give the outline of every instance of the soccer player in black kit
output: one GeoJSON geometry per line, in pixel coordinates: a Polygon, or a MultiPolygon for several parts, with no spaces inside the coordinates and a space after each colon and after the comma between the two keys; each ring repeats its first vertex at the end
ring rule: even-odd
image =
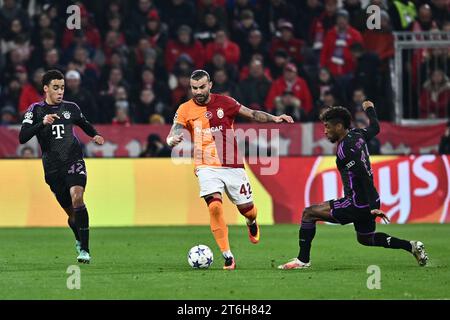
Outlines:
{"type": "Polygon", "coordinates": [[[77,260],[81,263],[89,263],[91,259],[89,251],[89,222],[88,213],[83,198],[87,180],[87,173],[80,143],[73,130],[74,125],[81,127],[84,132],[91,137],[95,143],[100,145],[104,144],[104,139],[86,119],[81,112],[80,108],[75,103],[63,100],[64,88],[64,76],[59,70],[49,70],[43,75],[42,83],[45,94],[45,101],[33,103],[24,115],[19,138],[21,144],[25,143],[36,135],[42,151],[42,157],[46,183],[50,186],[51,191],[55,194],[57,200],[68,216],[68,223],[76,238],[76,247],[78,254],[77,260]]]}
{"type": "Polygon", "coordinates": [[[402,249],[412,253],[420,266],[425,266],[428,259],[423,243],[419,241],[410,241],[399,239],[384,233],[376,232],[376,218],[381,217],[386,223],[390,220],[380,209],[380,198],[373,182],[373,175],[369,158],[366,142],[378,134],[380,129],[373,102],[365,101],[362,105],[370,120],[370,126],[364,129],[350,129],[352,117],[349,111],[342,107],[330,107],[321,114],[320,118],[325,127],[325,134],[330,142],[337,143],[336,162],[344,187],[344,199],[332,200],[304,209],[299,232],[299,243],[300,249],[298,257],[278,267],[280,269],[303,269],[311,267],[310,256],[311,244],[316,232],[316,221],[324,221],[332,223],[346,224],[353,223],[358,242],[362,245],[395,249],[402,249]]]}

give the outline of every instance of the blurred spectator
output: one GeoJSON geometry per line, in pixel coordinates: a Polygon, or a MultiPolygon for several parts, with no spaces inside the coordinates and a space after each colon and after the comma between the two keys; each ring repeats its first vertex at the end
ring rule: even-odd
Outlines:
{"type": "Polygon", "coordinates": [[[450,106],[450,81],[449,79],[442,70],[437,69],[432,72],[430,78],[424,83],[422,91],[420,97],[420,118],[445,118],[449,116],[450,106]]]}
{"type": "Polygon", "coordinates": [[[286,91],[290,91],[296,97],[301,101],[301,107],[307,114],[311,111],[313,107],[312,99],[309,88],[306,82],[303,78],[299,77],[297,73],[297,68],[294,64],[290,63],[285,66],[283,76],[275,80],[272,84],[270,90],[266,99],[266,106],[269,113],[274,108],[275,104],[275,97],[283,95],[286,91]]]}
{"type": "MultiPolygon", "coordinates": [[[[320,0],[309,0],[302,2],[303,6],[299,12],[299,20],[297,28],[297,32],[302,39],[307,42],[310,47],[313,44],[312,31],[314,24],[319,18],[322,14],[324,10],[323,5],[320,0]]],[[[324,36],[322,33],[322,41],[324,36]]]]}
{"type": "Polygon", "coordinates": [[[255,20],[253,12],[250,10],[242,10],[239,21],[236,26],[232,31],[232,37],[237,44],[242,48],[245,43],[246,43],[250,33],[252,30],[259,29],[259,27],[255,20]]]}
{"type": "Polygon", "coordinates": [[[28,146],[24,146],[21,150],[20,153],[20,157],[24,159],[28,159],[37,158],[37,154],[36,156],[34,149],[28,146]]]}
{"type": "Polygon", "coordinates": [[[413,23],[417,16],[417,12],[416,7],[413,1],[407,0],[390,0],[389,14],[391,18],[392,23],[394,31],[405,31],[410,29],[413,23]]]}
{"type": "Polygon", "coordinates": [[[130,43],[135,44],[137,41],[139,36],[143,31],[143,29],[146,24],[148,17],[151,11],[157,14],[159,20],[159,16],[158,11],[152,0],[138,0],[137,3],[138,3],[137,8],[134,7],[132,11],[130,16],[129,27],[127,31],[127,36],[130,40],[130,43]]]}
{"type": "Polygon", "coordinates": [[[129,108],[128,101],[127,101],[121,100],[123,101],[116,101],[115,108],[115,115],[113,119],[112,120],[112,125],[118,125],[128,127],[131,125],[129,115],[128,117],[129,112],[129,108]]]}
{"type": "Polygon", "coordinates": [[[314,50],[319,51],[323,48],[325,36],[327,32],[333,28],[336,24],[336,16],[338,7],[337,6],[337,0],[325,0],[325,9],[319,17],[313,20],[311,28],[311,34],[310,38],[312,42],[313,48],[314,50]]]}
{"type": "Polygon", "coordinates": [[[157,10],[151,10],[148,15],[145,28],[144,34],[147,38],[151,47],[159,51],[164,50],[167,44],[169,36],[167,26],[161,22],[160,17],[157,10]]]}
{"type": "Polygon", "coordinates": [[[104,63],[109,64],[110,64],[111,55],[115,52],[119,52],[124,55],[128,54],[128,47],[123,44],[125,43],[121,43],[120,36],[118,32],[113,30],[109,30],[106,34],[104,44],[103,42],[103,47],[102,54],[104,57],[104,63]]]}
{"type": "MultiPolygon", "coordinates": [[[[355,125],[356,128],[363,129],[367,128],[370,124],[370,120],[367,115],[365,111],[363,109],[359,109],[354,115],[354,119],[355,125]]],[[[374,137],[367,141],[367,147],[370,155],[380,155],[381,153],[381,144],[377,137],[374,137]]]]}
{"type": "Polygon", "coordinates": [[[433,19],[435,20],[440,28],[443,28],[444,24],[449,21],[450,21],[450,3],[446,0],[431,0],[430,3],[430,7],[431,5],[433,19]]]}
{"type": "Polygon", "coordinates": [[[264,40],[261,31],[257,29],[254,29],[249,32],[248,37],[245,42],[242,46],[242,53],[240,61],[241,66],[245,66],[249,64],[254,54],[261,54],[263,61],[267,62],[269,57],[267,44],[264,40]]]}
{"type": "Polygon", "coordinates": [[[275,106],[274,113],[276,115],[286,114],[291,116],[296,122],[301,121],[306,121],[306,114],[304,110],[301,106],[301,101],[294,95],[292,91],[286,91],[281,95],[276,97],[274,102],[275,106]]]}
{"type": "Polygon", "coordinates": [[[108,30],[116,32],[118,36],[118,41],[119,45],[123,45],[126,44],[126,39],[125,34],[123,31],[123,24],[122,17],[120,13],[113,13],[115,14],[110,14],[108,17],[108,30]]]}
{"type": "Polygon", "coordinates": [[[355,89],[354,90],[352,94],[352,101],[350,105],[350,110],[352,113],[356,113],[358,110],[362,109],[362,104],[367,98],[366,94],[363,88],[360,87],[355,89]]]}
{"type": "Polygon", "coordinates": [[[362,37],[360,33],[349,25],[349,13],[345,10],[339,10],[337,14],[337,21],[336,26],[329,31],[325,37],[324,44],[320,57],[320,63],[321,67],[327,67],[333,76],[344,76],[352,73],[355,69],[355,63],[349,48],[355,42],[362,42],[362,37]]]}
{"type": "Polygon", "coordinates": [[[75,102],[79,107],[84,115],[90,123],[98,123],[98,111],[96,102],[90,91],[86,89],[81,86],[81,77],[78,71],[74,70],[69,70],[65,75],[65,90],[64,97],[66,100],[75,102]]]}
{"type": "Polygon", "coordinates": [[[366,24],[367,17],[366,16],[366,11],[362,9],[362,5],[361,0],[344,0],[344,6],[343,8],[349,12],[349,21],[352,27],[356,29],[361,32],[367,29],[366,24]]]}
{"type": "Polygon", "coordinates": [[[154,115],[150,116],[149,124],[152,125],[162,125],[166,124],[164,117],[158,114],[152,114],[154,115]]]}
{"type": "Polygon", "coordinates": [[[170,157],[171,155],[171,149],[167,145],[162,142],[160,136],[157,134],[150,134],[147,139],[145,149],[140,155],[140,157],[170,157]]]}
{"type": "Polygon", "coordinates": [[[114,107],[115,101],[115,95],[119,88],[123,88],[118,92],[122,93],[124,90],[126,96],[128,85],[123,78],[123,73],[121,69],[117,67],[113,67],[110,71],[107,82],[103,83],[99,93],[98,100],[99,113],[98,114],[98,119],[100,123],[110,123],[113,117],[115,112],[114,107]]]}
{"type": "Polygon", "coordinates": [[[308,117],[310,121],[316,122],[320,122],[320,115],[323,111],[329,107],[339,105],[338,101],[334,95],[331,91],[326,91],[323,95],[323,103],[321,104],[315,105],[313,111],[311,112],[310,113],[308,117]]]}
{"type": "Polygon", "coordinates": [[[9,26],[8,26],[3,38],[1,41],[1,53],[4,54],[17,47],[18,46],[17,42],[20,38],[18,37],[22,36],[20,35],[25,36],[24,30],[23,29],[21,20],[18,18],[14,18],[11,22],[9,26]]]}
{"type": "Polygon", "coordinates": [[[439,145],[439,149],[438,150],[439,154],[450,154],[450,120],[449,122],[448,120],[447,125],[444,135],[441,138],[439,145]]]}
{"type": "MultiPolygon", "coordinates": [[[[21,84],[18,78],[14,76],[7,84],[3,89],[0,95],[0,105],[4,106],[9,105],[13,106],[15,110],[19,104],[19,100],[21,92],[21,84]]],[[[25,75],[26,77],[26,73],[24,73],[25,75]]]]}
{"type": "Polygon", "coordinates": [[[16,111],[14,107],[10,105],[8,105],[1,108],[0,113],[0,125],[9,125],[17,123],[17,115],[16,111]]]}
{"type": "Polygon", "coordinates": [[[190,77],[191,73],[184,71],[183,71],[178,74],[177,79],[177,83],[176,87],[172,90],[171,96],[172,100],[172,105],[178,107],[180,104],[185,102],[190,99],[191,92],[190,87],[190,77]]]}
{"type": "Polygon", "coordinates": [[[192,29],[186,25],[182,25],[178,30],[177,36],[177,40],[169,40],[165,53],[165,65],[168,71],[168,72],[172,72],[175,65],[177,59],[180,55],[184,53],[190,56],[194,62],[196,68],[203,68],[205,63],[205,51],[203,46],[200,41],[193,39],[192,33],[192,29]]]}
{"type": "Polygon", "coordinates": [[[345,104],[346,101],[345,96],[345,91],[343,87],[336,81],[327,68],[320,68],[318,75],[318,79],[314,83],[312,87],[312,91],[315,103],[315,105],[319,106],[324,104],[324,99],[325,93],[329,92],[333,93],[334,97],[336,96],[337,104],[345,104]]]}
{"type": "Polygon", "coordinates": [[[255,59],[250,62],[249,71],[249,77],[239,83],[237,96],[239,101],[244,105],[252,109],[258,110],[260,109],[265,110],[264,104],[268,93],[270,89],[271,85],[271,81],[265,76],[264,71],[264,66],[261,60],[255,59]]]}
{"type": "Polygon", "coordinates": [[[221,94],[229,96],[235,96],[236,90],[235,84],[230,81],[229,81],[227,73],[225,69],[218,69],[214,72],[213,77],[213,86],[211,90],[212,93],[221,94]]]}
{"type": "Polygon", "coordinates": [[[289,57],[287,53],[284,49],[278,49],[274,54],[274,56],[271,62],[272,62],[270,67],[271,71],[272,78],[275,79],[283,75],[284,68],[289,62],[289,57]]]}
{"type": "Polygon", "coordinates": [[[48,70],[55,69],[59,70],[63,72],[65,68],[64,67],[60,62],[60,57],[59,53],[57,49],[53,48],[54,49],[49,49],[45,54],[45,60],[44,58],[45,63],[43,67],[44,67],[44,70],[48,70]]]}
{"type": "Polygon", "coordinates": [[[152,115],[156,114],[162,115],[165,111],[165,107],[164,105],[155,94],[153,90],[148,88],[144,88],[141,92],[139,97],[139,101],[137,102],[135,111],[135,115],[134,119],[136,123],[148,124],[152,115]]]}
{"type": "Polygon", "coordinates": [[[179,0],[167,0],[160,3],[161,7],[162,19],[168,26],[172,37],[176,37],[178,29],[183,25],[187,25],[192,29],[196,28],[196,17],[194,5],[191,1],[179,0]]]}
{"type": "Polygon", "coordinates": [[[369,52],[376,53],[381,61],[382,69],[387,71],[389,64],[389,60],[394,57],[394,37],[392,33],[392,29],[390,23],[390,19],[388,13],[382,9],[380,17],[380,29],[366,29],[362,34],[364,42],[364,48],[369,52]]]}
{"type": "Polygon", "coordinates": [[[274,35],[281,21],[288,21],[292,23],[296,23],[297,12],[295,7],[288,1],[284,0],[270,0],[269,3],[264,5],[264,15],[265,19],[264,23],[269,24],[269,31],[274,35]]]}
{"type": "Polygon", "coordinates": [[[205,66],[205,69],[210,75],[216,73],[214,72],[219,69],[223,69],[227,70],[228,78],[235,82],[238,80],[239,76],[238,69],[236,65],[232,64],[228,64],[224,55],[222,52],[218,52],[213,55],[212,61],[205,66]]]}
{"type": "Polygon", "coordinates": [[[143,89],[150,89],[158,95],[158,99],[166,104],[170,104],[170,91],[167,84],[163,82],[156,78],[154,73],[152,69],[148,68],[142,68],[141,73],[139,84],[133,88],[138,90],[132,93],[133,99],[137,99],[139,97],[140,93],[143,89]]]}
{"type": "MultiPolygon", "coordinates": [[[[228,2],[228,15],[229,23],[232,29],[235,29],[239,22],[241,14],[244,10],[251,10],[256,18],[259,19],[257,23],[261,25],[266,23],[261,23],[264,18],[260,9],[255,5],[254,1],[248,0],[236,0],[228,2]]],[[[266,32],[269,30],[263,30],[266,32]]]]}
{"type": "Polygon", "coordinates": [[[197,23],[199,32],[196,34],[196,38],[202,41],[204,44],[213,40],[214,39],[213,35],[218,29],[222,29],[227,27],[228,23],[228,17],[224,7],[216,4],[214,0],[200,0],[197,6],[197,23]]]}
{"type": "Polygon", "coordinates": [[[0,38],[5,35],[5,31],[9,29],[13,20],[16,19],[20,20],[21,26],[24,26],[25,31],[28,27],[28,23],[29,19],[26,12],[19,5],[16,0],[4,0],[3,5],[0,9],[0,38]]]}
{"type": "Polygon", "coordinates": [[[39,41],[39,42],[34,49],[31,58],[30,64],[33,69],[39,68],[44,60],[45,53],[52,49],[56,49],[56,36],[54,31],[50,30],[43,30],[40,34],[40,38],[32,38],[39,41]]]}
{"type": "Polygon", "coordinates": [[[225,30],[220,30],[216,32],[214,42],[208,43],[206,47],[206,62],[211,62],[215,54],[220,53],[224,56],[227,63],[229,64],[238,65],[240,58],[240,49],[238,45],[233,41],[229,40],[227,34],[225,30]]]}
{"type": "Polygon", "coordinates": [[[69,48],[75,41],[75,36],[82,34],[86,37],[86,43],[92,47],[96,49],[100,48],[101,44],[101,36],[99,31],[95,25],[90,19],[89,14],[84,5],[79,2],[80,10],[80,14],[81,30],[65,28],[62,41],[62,48],[65,49],[69,48]]]}
{"type": "Polygon", "coordinates": [[[420,32],[434,30],[438,30],[438,26],[437,24],[433,19],[431,7],[427,4],[424,4],[419,7],[418,15],[417,19],[413,22],[412,27],[412,31],[416,32],[420,32]]]}
{"type": "Polygon", "coordinates": [[[380,61],[377,55],[370,52],[366,52],[362,44],[363,43],[355,42],[350,46],[350,49],[353,59],[355,62],[355,68],[353,78],[353,83],[351,88],[362,87],[366,93],[369,99],[374,101],[376,103],[378,102],[377,98],[381,92],[380,73],[380,61]]]}
{"type": "Polygon", "coordinates": [[[204,16],[203,15],[203,20],[199,21],[199,25],[198,30],[194,35],[195,39],[201,41],[203,45],[205,45],[210,42],[214,41],[215,33],[219,30],[224,28],[224,26],[220,25],[217,17],[214,13],[210,12],[206,12],[204,16]]]}
{"type": "Polygon", "coordinates": [[[186,54],[181,54],[178,58],[175,65],[173,72],[176,76],[182,72],[188,73],[192,73],[194,69],[194,63],[190,56],[186,54]]]}
{"type": "MultiPolygon", "coordinates": [[[[245,65],[241,67],[239,77],[239,82],[246,79],[249,75],[249,65],[251,62],[251,61],[258,60],[264,65],[264,60],[265,62],[263,55],[262,55],[258,53],[254,53],[251,58],[249,64],[245,65]]],[[[272,81],[272,77],[271,73],[270,68],[269,68],[265,66],[264,69],[264,73],[267,78],[271,81],[272,81]]]]}
{"type": "Polygon", "coordinates": [[[21,117],[31,104],[43,99],[42,82],[42,78],[44,74],[44,69],[40,68],[33,73],[32,82],[25,85],[22,89],[21,94],[19,100],[19,106],[18,110],[21,117]]]}
{"type": "Polygon", "coordinates": [[[288,55],[295,63],[300,63],[303,61],[302,50],[304,43],[303,41],[294,37],[294,28],[292,22],[283,21],[279,25],[280,36],[273,39],[271,44],[270,53],[272,58],[279,49],[283,49],[288,55]]]}
{"type": "Polygon", "coordinates": [[[420,67],[420,74],[421,86],[428,79],[433,71],[437,69],[443,70],[447,70],[447,75],[450,71],[449,67],[450,65],[450,48],[435,48],[428,50],[420,67]]]}
{"type": "Polygon", "coordinates": [[[92,62],[88,55],[88,50],[84,47],[80,46],[75,48],[74,53],[73,60],[69,64],[67,69],[76,69],[80,74],[82,79],[82,83],[86,88],[90,88],[92,90],[96,90],[98,87],[97,79],[98,80],[98,68],[96,64],[92,62]]]}

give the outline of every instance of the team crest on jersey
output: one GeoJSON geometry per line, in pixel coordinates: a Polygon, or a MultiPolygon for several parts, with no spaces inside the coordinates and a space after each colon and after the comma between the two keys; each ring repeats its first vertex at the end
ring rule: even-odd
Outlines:
{"type": "Polygon", "coordinates": [[[224,116],[224,112],[222,108],[218,108],[217,111],[217,115],[219,119],[222,119],[224,116]]]}
{"type": "Polygon", "coordinates": [[[33,113],[31,112],[27,112],[26,114],[25,112],[24,118],[30,120],[33,118],[33,113]]]}
{"type": "Polygon", "coordinates": [[[209,120],[210,118],[211,120],[213,116],[212,112],[208,111],[205,112],[205,117],[209,120]]]}
{"type": "Polygon", "coordinates": [[[62,113],[65,119],[70,119],[71,114],[70,113],[69,111],[65,111],[62,113]]]}

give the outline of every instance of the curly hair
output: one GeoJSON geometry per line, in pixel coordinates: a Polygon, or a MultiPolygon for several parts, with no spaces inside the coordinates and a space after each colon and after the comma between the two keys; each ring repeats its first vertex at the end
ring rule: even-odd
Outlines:
{"type": "Polygon", "coordinates": [[[348,109],[340,106],[334,106],[328,108],[320,114],[320,120],[323,122],[329,122],[336,126],[337,123],[341,123],[344,127],[345,129],[349,129],[351,124],[352,118],[351,114],[348,109]]]}

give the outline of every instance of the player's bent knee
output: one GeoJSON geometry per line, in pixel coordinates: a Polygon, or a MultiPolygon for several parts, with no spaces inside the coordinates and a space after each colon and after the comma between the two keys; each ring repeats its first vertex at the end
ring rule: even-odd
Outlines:
{"type": "Polygon", "coordinates": [[[208,206],[211,215],[212,215],[216,216],[221,214],[222,210],[222,202],[220,199],[216,198],[214,199],[211,200],[213,201],[209,201],[208,206]]]}
{"type": "Polygon", "coordinates": [[[312,207],[308,207],[304,209],[302,213],[302,221],[311,222],[313,219],[313,212],[312,207]]]}
{"type": "Polygon", "coordinates": [[[78,193],[73,193],[71,199],[72,197],[72,204],[74,208],[76,208],[80,207],[84,205],[83,196],[84,195],[80,192],[81,193],[76,192],[78,193]]]}

